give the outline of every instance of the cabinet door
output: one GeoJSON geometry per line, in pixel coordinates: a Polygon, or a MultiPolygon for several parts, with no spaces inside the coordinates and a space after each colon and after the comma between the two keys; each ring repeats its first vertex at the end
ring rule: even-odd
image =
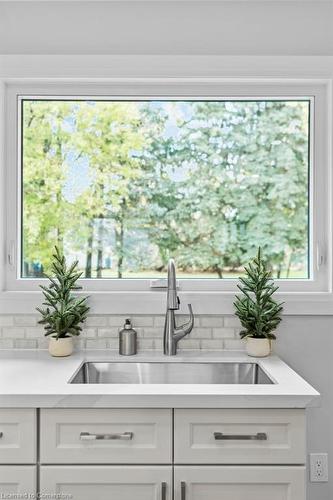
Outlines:
{"type": "Polygon", "coordinates": [[[36,466],[0,466],[0,498],[36,498],[36,466]]]}
{"type": "Polygon", "coordinates": [[[296,466],[285,467],[281,466],[240,466],[236,467],[230,466],[211,466],[195,467],[177,466],[175,470],[175,500],[294,500],[305,500],[305,468],[296,466]]]}
{"type": "Polygon", "coordinates": [[[153,467],[139,466],[128,466],[124,467],[116,466],[40,466],[40,488],[42,496],[52,494],[65,495],[73,500],[172,500],[172,466],[157,466],[153,467]]]}
{"type": "Polygon", "coordinates": [[[9,408],[5,409],[0,409],[0,463],[7,464],[11,464],[15,463],[22,464],[32,464],[36,462],[36,413],[35,409],[14,409],[9,408]]]}

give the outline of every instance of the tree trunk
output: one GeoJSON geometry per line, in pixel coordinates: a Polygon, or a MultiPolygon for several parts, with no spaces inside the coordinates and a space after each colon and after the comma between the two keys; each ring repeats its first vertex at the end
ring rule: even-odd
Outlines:
{"type": "Polygon", "coordinates": [[[98,237],[97,258],[97,278],[102,278],[103,262],[103,245],[104,225],[104,221],[101,217],[98,222],[98,237]]]}
{"type": "Polygon", "coordinates": [[[86,278],[91,278],[92,276],[92,263],[93,243],[94,223],[93,219],[89,222],[88,231],[89,229],[87,244],[86,258],[85,275],[86,278]]]}
{"type": "Polygon", "coordinates": [[[57,246],[61,253],[63,253],[63,235],[61,229],[58,227],[56,231],[57,231],[57,246]]]}
{"type": "Polygon", "coordinates": [[[293,252],[291,252],[289,258],[287,268],[286,277],[288,280],[290,273],[291,265],[293,256],[293,252]]]}
{"type": "Polygon", "coordinates": [[[280,279],[282,270],[282,264],[281,262],[278,266],[277,273],[277,279],[280,279]]]}
{"type": "Polygon", "coordinates": [[[122,278],[123,272],[123,263],[124,241],[124,226],[122,218],[119,223],[119,227],[115,230],[116,241],[117,263],[117,276],[118,278],[122,278]]]}
{"type": "MultiPolygon", "coordinates": [[[[60,221],[59,219],[59,224],[56,229],[57,237],[57,246],[61,253],[63,254],[63,232],[62,227],[59,226],[62,224],[62,217],[60,221]]],[[[63,163],[62,146],[62,141],[61,139],[58,135],[56,141],[57,146],[56,151],[56,158],[57,156],[59,170],[61,171],[62,161],[63,163]]],[[[58,189],[56,193],[56,201],[57,205],[56,210],[59,210],[59,207],[61,207],[62,201],[62,190],[58,189]]]]}
{"type": "Polygon", "coordinates": [[[215,265],[214,268],[215,271],[218,275],[219,279],[223,279],[223,270],[217,265],[215,265]]]}
{"type": "Polygon", "coordinates": [[[124,226],[126,207],[126,203],[123,198],[121,212],[117,221],[115,231],[116,246],[117,260],[117,277],[122,279],[123,273],[123,268],[124,246],[124,226]]]}

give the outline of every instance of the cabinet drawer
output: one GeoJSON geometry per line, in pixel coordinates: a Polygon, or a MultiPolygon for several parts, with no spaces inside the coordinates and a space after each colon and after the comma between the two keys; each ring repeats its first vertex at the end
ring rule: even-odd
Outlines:
{"type": "Polygon", "coordinates": [[[30,499],[36,498],[36,479],[37,475],[35,466],[0,466],[0,498],[6,498],[10,499],[19,498],[25,499],[32,498],[30,499]]]}
{"type": "Polygon", "coordinates": [[[175,467],[174,473],[175,491],[175,500],[294,500],[305,500],[305,467],[295,466],[279,466],[213,466],[209,467],[181,466],[175,467]]]}
{"type": "Polygon", "coordinates": [[[52,498],[55,492],[63,493],[72,500],[169,500],[173,499],[172,490],[172,466],[125,466],[120,467],[114,466],[82,466],[41,466],[40,471],[40,484],[41,498],[52,498]]]}
{"type": "Polygon", "coordinates": [[[41,410],[41,423],[40,454],[42,463],[110,463],[124,464],[129,463],[171,463],[172,457],[172,423],[171,410],[165,409],[91,409],[86,410],[72,409],[41,410]]]}
{"type": "Polygon", "coordinates": [[[184,464],[214,464],[305,464],[305,416],[303,410],[272,409],[211,409],[207,410],[201,409],[175,410],[175,438],[174,449],[175,463],[184,464]]]}
{"type": "Polygon", "coordinates": [[[13,464],[18,463],[25,464],[36,463],[36,411],[33,409],[0,409],[0,463],[13,464]]]}

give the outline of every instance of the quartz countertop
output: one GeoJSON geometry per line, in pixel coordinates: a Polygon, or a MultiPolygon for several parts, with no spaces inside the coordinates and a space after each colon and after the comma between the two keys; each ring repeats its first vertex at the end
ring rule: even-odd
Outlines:
{"type": "Polygon", "coordinates": [[[63,408],[110,408],[114,407],[188,408],[302,408],[309,406],[317,406],[319,401],[319,393],[276,355],[265,358],[250,358],[242,351],[199,352],[195,351],[180,352],[177,356],[167,357],[157,352],[142,352],[135,356],[125,357],[114,351],[80,351],[67,358],[52,358],[47,351],[40,350],[18,351],[5,351],[0,351],[0,407],[63,408]],[[206,362],[257,362],[275,384],[250,385],[246,384],[81,384],[68,384],[70,379],[84,361],[151,362],[206,362]]]}

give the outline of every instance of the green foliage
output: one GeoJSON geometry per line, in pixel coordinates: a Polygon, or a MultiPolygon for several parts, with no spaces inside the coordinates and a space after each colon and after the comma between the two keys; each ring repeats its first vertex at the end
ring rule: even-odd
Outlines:
{"type": "Polygon", "coordinates": [[[85,322],[89,308],[86,304],[87,297],[79,298],[74,297],[72,292],[83,288],[76,284],[82,273],[76,271],[77,261],[67,268],[66,259],[55,246],[55,252],[53,256],[52,266],[53,276],[46,275],[50,282],[49,286],[41,286],[45,300],[43,304],[46,308],[37,308],[37,311],[43,316],[39,323],[44,325],[46,331],[45,336],[51,335],[57,338],[62,338],[70,336],[78,336],[82,330],[80,323],[85,322]]]}
{"type": "Polygon", "coordinates": [[[204,275],[208,273],[224,279],[231,271],[235,276],[245,263],[255,256],[258,245],[262,248],[276,278],[307,277],[308,220],[308,103],[304,101],[189,101],[180,103],[83,101],[25,101],[23,105],[23,232],[24,276],[36,276],[40,265],[50,273],[53,246],[57,245],[70,261],[79,257],[79,267],[84,270],[84,277],[128,277],[149,277],[163,271],[169,256],[175,257],[180,272],[204,275]],[[112,262],[112,271],[103,269],[106,259],[112,262]]]}
{"type": "Polygon", "coordinates": [[[274,331],[281,321],[282,303],[278,303],[273,299],[273,295],[279,287],[275,286],[265,262],[263,261],[260,248],[259,246],[257,257],[245,267],[246,277],[239,277],[241,284],[237,285],[243,294],[243,296],[236,296],[236,300],[234,303],[236,310],[235,314],[240,320],[243,329],[240,333],[241,338],[247,337],[275,339],[274,331]]]}
{"type": "Polygon", "coordinates": [[[68,162],[70,134],[64,125],[71,115],[73,110],[73,104],[69,102],[59,102],[56,107],[53,102],[45,101],[24,101],[23,130],[23,156],[24,160],[23,171],[23,190],[24,200],[23,223],[23,248],[26,261],[42,263],[44,268],[50,270],[52,255],[52,250],[56,244],[59,249],[63,249],[63,241],[68,221],[73,220],[74,208],[63,196],[63,192],[69,167],[68,162]]]}

